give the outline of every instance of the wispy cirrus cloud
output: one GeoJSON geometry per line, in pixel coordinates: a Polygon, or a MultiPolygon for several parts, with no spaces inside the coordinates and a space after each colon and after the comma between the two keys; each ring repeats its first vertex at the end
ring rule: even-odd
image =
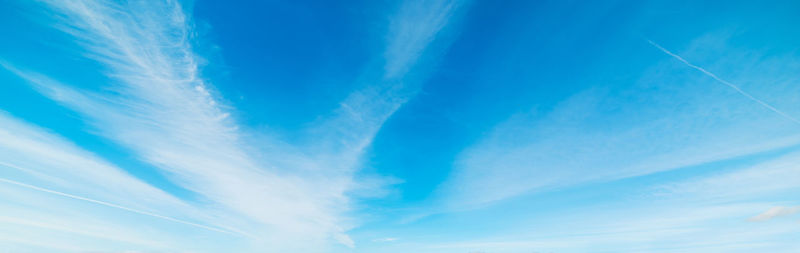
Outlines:
{"type": "Polygon", "coordinates": [[[203,225],[208,217],[195,208],[173,196],[137,179],[116,166],[48,131],[23,122],[5,113],[0,113],[0,186],[2,204],[0,208],[0,223],[5,229],[0,230],[4,242],[67,251],[90,251],[92,247],[76,247],[74,243],[93,241],[98,245],[122,243],[132,248],[175,248],[178,243],[163,243],[160,238],[169,238],[174,242],[182,240],[163,233],[147,233],[130,228],[146,226],[159,227],[166,230],[170,226],[179,230],[204,230],[224,237],[231,232],[212,225],[203,225]],[[106,214],[115,214],[117,219],[97,219],[106,214]]]}
{"type": "Polygon", "coordinates": [[[97,156],[74,145],[65,140],[43,130],[20,121],[4,113],[0,113],[0,151],[0,166],[7,168],[1,174],[6,178],[21,178],[23,184],[42,185],[47,185],[58,191],[70,193],[102,201],[115,203],[146,211],[152,211],[187,208],[186,204],[174,197],[129,175],[121,169],[101,159],[97,156]]]}
{"type": "MultiPolygon", "coordinates": [[[[343,146],[335,149],[354,150],[361,150],[370,142],[380,126],[399,108],[418,91],[419,84],[417,78],[406,78],[406,74],[415,67],[422,56],[446,26],[454,21],[454,18],[468,1],[444,0],[425,0],[423,1],[409,1],[401,3],[397,12],[391,17],[388,27],[383,58],[382,74],[380,78],[375,80],[370,80],[371,84],[364,88],[352,93],[342,101],[331,117],[327,118],[314,129],[315,134],[331,139],[330,143],[343,146]]],[[[443,43],[446,47],[448,40],[443,43]]]]}
{"type": "MultiPolygon", "coordinates": [[[[792,237],[800,228],[795,220],[789,219],[785,222],[762,222],[776,218],[794,215],[800,212],[795,197],[800,187],[794,182],[800,173],[800,166],[797,166],[800,153],[795,152],[740,168],[730,168],[722,172],[665,181],[651,185],[655,176],[641,180],[649,182],[643,185],[619,183],[623,190],[609,194],[625,196],[596,205],[589,203],[572,203],[579,207],[566,211],[559,209],[557,213],[539,213],[534,217],[522,218],[509,227],[470,238],[425,244],[419,252],[468,252],[475,251],[498,252],[551,251],[562,252],[610,251],[683,252],[731,251],[736,252],[768,251],[789,252],[799,244],[792,237]],[[592,215],[586,215],[587,209],[592,215]]],[[[395,251],[408,250],[398,245],[395,251]]],[[[533,203],[531,207],[536,208],[542,205],[533,203]]],[[[520,202],[529,201],[523,198],[520,202]]]]}
{"type": "MultiPolygon", "coordinates": [[[[350,95],[332,115],[310,134],[321,136],[311,143],[268,142],[269,149],[261,149],[242,137],[246,135],[214,94],[213,88],[199,75],[198,59],[191,47],[193,32],[191,19],[178,1],[121,3],[88,0],[84,1],[43,1],[55,13],[59,23],[55,26],[73,37],[85,50],[84,55],[103,64],[107,75],[114,82],[104,91],[85,90],[61,83],[47,76],[8,64],[3,65],[33,85],[40,93],[84,115],[100,135],[128,149],[140,159],[162,170],[172,182],[195,193],[200,200],[188,203],[201,213],[199,226],[220,227],[251,240],[252,250],[293,251],[312,252],[321,250],[331,240],[353,248],[355,242],[345,233],[353,224],[346,214],[351,205],[350,191],[367,187],[352,179],[364,150],[385,120],[404,103],[409,96],[395,93],[403,85],[396,82],[409,70],[447,22],[452,12],[454,1],[431,1],[436,8],[424,8],[416,3],[406,4],[391,22],[386,57],[385,79],[350,95]],[[267,150],[264,154],[253,155],[253,150],[267,150]]],[[[138,203],[146,211],[150,204],[138,203]]],[[[57,191],[72,196],[85,196],[72,193],[57,191]]]]}
{"type": "Polygon", "coordinates": [[[448,0],[424,0],[420,1],[407,1],[402,4],[398,13],[392,18],[387,39],[387,47],[384,53],[385,61],[384,70],[385,68],[384,78],[389,79],[393,79],[401,77],[409,71],[417,60],[423,53],[429,44],[435,39],[437,34],[451,21],[451,17],[456,14],[457,9],[466,4],[466,1],[448,0]]]}
{"type": "Polygon", "coordinates": [[[542,225],[538,229],[550,231],[550,233],[533,232],[498,235],[487,238],[475,238],[469,240],[429,244],[423,252],[472,252],[479,251],[504,253],[521,252],[558,252],[613,251],[680,252],[702,252],[715,251],[738,252],[765,251],[790,252],[786,247],[796,246],[794,242],[781,241],[781,237],[797,232],[796,224],[773,224],[760,227],[760,223],[742,222],[741,217],[759,206],[757,205],[721,205],[719,206],[697,206],[689,208],[673,207],[644,208],[632,210],[617,209],[613,211],[600,211],[604,217],[595,219],[584,217],[567,223],[542,225]]]}
{"type": "MultiPolygon", "coordinates": [[[[558,104],[551,110],[517,114],[499,124],[481,140],[461,153],[455,164],[455,172],[440,190],[441,201],[454,208],[483,205],[537,191],[559,188],[590,182],[606,181],[706,163],[800,144],[800,133],[795,123],[785,116],[798,113],[787,109],[780,114],[764,113],[764,108],[752,103],[752,98],[742,96],[739,92],[718,84],[719,80],[702,73],[686,71],[685,63],[663,60],[648,69],[633,83],[624,87],[592,88],[576,94],[558,104]]],[[[696,40],[685,54],[690,55],[700,48],[728,49],[725,57],[712,61],[715,69],[736,69],[735,78],[741,87],[768,99],[776,106],[788,108],[795,99],[788,90],[796,91],[796,79],[792,74],[800,67],[788,56],[763,57],[748,51],[735,51],[718,39],[708,39],[712,35],[696,40]],[[738,71],[745,65],[747,71],[738,71]]]]}
{"type": "Polygon", "coordinates": [[[105,64],[111,77],[118,81],[118,85],[111,86],[114,92],[103,94],[76,90],[66,86],[36,78],[27,78],[46,95],[86,115],[101,134],[129,148],[143,160],[165,171],[178,184],[196,193],[207,201],[206,209],[212,210],[229,226],[236,227],[244,233],[263,239],[260,243],[290,248],[319,244],[333,233],[345,243],[349,243],[343,233],[345,228],[339,227],[338,209],[344,207],[343,186],[324,184],[335,193],[313,192],[323,187],[312,187],[313,183],[296,176],[279,176],[252,160],[241,147],[235,125],[217,104],[206,85],[197,75],[197,63],[189,45],[190,27],[181,7],[177,2],[121,4],[89,1],[55,2],[46,3],[65,17],[61,29],[83,40],[90,56],[105,64]],[[315,243],[301,244],[294,239],[302,236],[315,243]]]}
{"type": "Polygon", "coordinates": [[[782,196],[800,190],[800,186],[792,180],[800,175],[800,166],[796,166],[800,160],[800,153],[794,152],[755,165],[728,172],[717,173],[707,176],[659,185],[656,190],[659,197],[686,198],[694,198],[706,203],[724,203],[738,201],[756,201],[768,199],[772,196],[782,196]]]}
{"type": "Polygon", "coordinates": [[[232,233],[232,232],[200,224],[153,213],[130,208],[107,202],[84,197],[74,195],[67,193],[61,192],[39,187],[33,185],[22,183],[17,181],[0,178],[0,182],[11,185],[60,196],[92,203],[104,206],[123,210],[139,214],[153,217],[192,226],[222,233],[232,233]]]}

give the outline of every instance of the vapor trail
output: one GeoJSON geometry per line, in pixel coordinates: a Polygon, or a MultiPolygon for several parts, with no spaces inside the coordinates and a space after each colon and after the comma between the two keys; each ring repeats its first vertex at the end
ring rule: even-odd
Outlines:
{"type": "Polygon", "coordinates": [[[6,183],[22,187],[39,191],[70,198],[94,203],[127,211],[140,214],[158,218],[170,221],[188,225],[201,228],[212,231],[236,235],[232,232],[208,226],[191,222],[169,217],[153,213],[138,210],[114,204],[102,201],[78,196],[66,193],[56,191],[35,186],[3,178],[0,178],[0,182],[6,183]]]}
{"type": "Polygon", "coordinates": [[[688,66],[692,68],[696,69],[700,71],[708,76],[733,89],[742,95],[776,113],[783,117],[792,121],[796,123],[800,124],[800,120],[797,119],[781,111],[767,103],[759,99],[744,91],[736,85],[727,81],[708,71],[703,68],[693,64],[689,62],[680,56],[675,54],[656,43],[650,40],[646,40],[652,45],[665,53],[682,62],[688,66]]]}

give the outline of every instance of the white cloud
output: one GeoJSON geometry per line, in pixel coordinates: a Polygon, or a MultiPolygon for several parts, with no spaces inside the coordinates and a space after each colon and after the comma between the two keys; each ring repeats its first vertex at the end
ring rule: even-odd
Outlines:
{"type": "Polygon", "coordinates": [[[778,217],[787,216],[795,214],[800,213],[800,206],[789,207],[781,206],[777,206],[769,209],[768,210],[749,219],[751,221],[757,221],[757,222],[770,220],[778,217]]]}
{"type": "MultiPolygon", "coordinates": [[[[56,250],[62,252],[87,252],[95,250],[160,250],[176,252],[183,250],[189,250],[197,252],[215,252],[213,242],[197,241],[196,238],[211,237],[230,242],[239,240],[239,236],[202,229],[188,225],[81,200],[74,199],[8,184],[2,183],[0,187],[0,214],[0,241],[12,239],[23,248],[18,252],[29,252],[33,248],[40,247],[50,249],[41,251],[46,252],[56,250]]],[[[0,242],[4,249],[9,249],[7,242],[0,242]]],[[[229,243],[226,247],[235,247],[229,243]]]]}
{"type": "Polygon", "coordinates": [[[120,244],[135,248],[152,249],[175,249],[182,239],[166,233],[150,231],[156,226],[160,230],[178,230],[184,232],[195,230],[222,237],[235,237],[207,222],[209,217],[190,205],[128,174],[121,169],[50,132],[20,121],[0,111],[0,228],[0,241],[4,241],[4,248],[13,249],[9,244],[16,244],[23,248],[36,247],[68,252],[81,252],[120,244]]]}
{"type": "Polygon", "coordinates": [[[189,212],[188,206],[176,198],[131,176],[122,170],[73,144],[46,131],[24,123],[0,112],[0,167],[6,167],[0,175],[7,178],[22,178],[27,184],[46,185],[58,191],[67,192],[107,202],[112,202],[149,212],[154,212],[166,210],[181,210],[185,212],[189,212]]]}
{"type": "MultiPolygon", "coordinates": [[[[276,141],[258,144],[268,148],[252,147],[253,143],[242,137],[244,133],[214,97],[215,92],[198,74],[198,60],[190,45],[192,33],[190,18],[183,13],[183,8],[178,1],[117,3],[88,0],[84,1],[44,1],[61,20],[57,27],[75,37],[86,50],[85,55],[103,64],[114,83],[107,85],[107,91],[90,91],[68,86],[44,75],[3,64],[6,68],[27,80],[44,95],[84,115],[99,134],[129,149],[142,160],[165,172],[171,181],[197,194],[199,201],[191,203],[201,214],[202,222],[252,238],[253,250],[312,252],[319,251],[330,239],[352,248],[356,243],[345,233],[354,223],[346,214],[352,204],[348,191],[374,187],[375,179],[363,185],[353,179],[362,153],[385,120],[404,103],[406,96],[395,94],[396,85],[385,80],[350,95],[336,112],[310,134],[316,137],[312,143],[293,144],[276,141]],[[264,150],[263,154],[252,154],[253,150],[264,150]]],[[[437,2],[434,9],[403,7],[391,27],[392,36],[387,45],[387,78],[401,78],[447,22],[453,3],[437,2]],[[422,15],[431,26],[421,30],[409,22],[422,15]]],[[[140,203],[135,207],[143,210],[164,204],[157,200],[152,203],[140,203]]],[[[91,182],[85,185],[90,188],[99,182],[91,182]]],[[[11,147],[23,146],[18,142],[11,147]]],[[[73,183],[71,178],[62,181],[73,183]]],[[[117,196],[113,191],[107,195],[117,196]]]]}
{"type": "Polygon", "coordinates": [[[389,237],[385,238],[382,238],[374,239],[373,242],[393,242],[399,240],[399,238],[389,237]]]}
{"type": "Polygon", "coordinates": [[[718,173],[711,175],[658,186],[655,190],[655,196],[659,197],[680,198],[694,198],[704,202],[725,202],[749,200],[753,201],[798,190],[800,186],[793,180],[800,176],[800,153],[794,152],[779,157],[756,165],[728,172],[718,173]]]}
{"type": "Polygon", "coordinates": [[[391,20],[387,42],[388,45],[385,51],[385,71],[384,78],[391,79],[401,77],[408,72],[426,48],[436,37],[437,33],[445,27],[450,21],[456,10],[465,1],[447,0],[424,0],[422,1],[407,1],[403,3],[396,17],[391,20]]]}
{"type": "Polygon", "coordinates": [[[451,241],[443,240],[413,246],[397,245],[386,252],[401,252],[413,248],[415,252],[435,252],[450,253],[480,251],[504,253],[521,252],[704,252],[712,251],[741,252],[767,251],[790,252],[784,250],[798,246],[795,240],[784,240],[785,236],[790,236],[800,230],[796,224],[782,223],[769,224],[745,222],[743,217],[768,205],[763,203],[744,203],[704,204],[692,198],[678,200],[670,199],[634,201],[630,200],[606,202],[602,205],[578,208],[571,210],[562,210],[557,213],[540,213],[533,217],[527,217],[508,227],[471,236],[460,236],[451,241]]]}
{"type": "MultiPolygon", "coordinates": [[[[795,123],[777,114],[764,113],[764,108],[755,105],[747,98],[701,73],[687,70],[684,64],[667,59],[662,61],[646,70],[634,83],[621,87],[596,87],[583,91],[557,104],[553,110],[517,114],[497,126],[481,140],[461,153],[455,164],[451,178],[438,190],[445,209],[478,206],[532,192],[570,186],[590,182],[607,181],[711,162],[800,144],[800,136],[795,123]]],[[[790,108],[796,97],[788,95],[798,91],[794,74],[799,67],[790,55],[763,57],[749,51],[726,49],[727,45],[714,44],[701,37],[691,48],[714,48],[722,51],[712,56],[716,59],[709,69],[729,69],[731,72],[717,71],[721,75],[731,74],[731,79],[780,108],[790,108]]],[[[785,114],[793,114],[797,111],[785,110],[785,114]]],[[[693,55],[694,51],[690,50],[683,55],[693,55]]]]}
{"type": "Polygon", "coordinates": [[[130,208],[107,202],[84,197],[73,195],[68,193],[60,192],[27,184],[8,179],[0,178],[0,182],[16,186],[30,189],[46,193],[52,194],[77,200],[85,201],[108,207],[119,209],[139,214],[144,215],[192,226],[213,231],[224,233],[229,233],[233,234],[232,232],[196,223],[178,219],[149,212],[130,208]]]}
{"type": "Polygon", "coordinates": [[[110,76],[120,83],[111,88],[116,92],[103,94],[75,90],[57,83],[29,77],[36,75],[21,75],[44,89],[44,94],[88,116],[101,134],[131,149],[145,161],[165,171],[174,182],[198,194],[208,204],[204,207],[220,218],[219,222],[257,238],[268,238],[256,244],[270,245],[277,250],[314,248],[331,236],[344,244],[352,244],[344,233],[346,225],[341,213],[347,209],[346,178],[306,178],[301,175],[280,175],[263,167],[269,163],[253,160],[242,146],[237,127],[227,116],[226,112],[217,106],[206,85],[197,75],[197,62],[188,41],[191,31],[181,6],[176,2],[119,4],[89,1],[54,1],[47,4],[65,15],[62,29],[83,40],[91,56],[106,65],[110,76]]]}
{"type": "MultiPolygon", "coordinates": [[[[642,179],[649,184],[641,185],[635,180],[614,184],[610,187],[621,187],[619,192],[595,195],[610,198],[598,204],[571,203],[569,208],[561,208],[554,212],[538,212],[534,215],[508,218],[520,218],[511,225],[485,233],[480,233],[472,238],[459,238],[453,241],[431,243],[429,252],[463,252],[471,250],[483,250],[489,252],[584,252],[588,251],[615,252],[704,252],[714,251],[735,252],[789,252],[798,246],[798,241],[791,238],[800,230],[795,222],[745,222],[750,221],[763,221],[800,213],[800,206],[794,205],[796,193],[800,187],[796,182],[800,175],[800,153],[793,152],[742,168],[720,168],[721,172],[713,173],[676,180],[672,179],[652,181],[642,179]]],[[[533,200],[521,196],[516,205],[533,200]]],[[[490,212],[504,212],[503,206],[495,207],[490,212]]],[[[531,203],[530,207],[535,208],[541,204],[531,203]]]]}

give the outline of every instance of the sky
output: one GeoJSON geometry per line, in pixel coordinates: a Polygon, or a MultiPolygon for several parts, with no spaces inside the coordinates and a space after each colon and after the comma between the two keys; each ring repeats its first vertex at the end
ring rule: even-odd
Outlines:
{"type": "Polygon", "coordinates": [[[796,252],[800,245],[800,55],[798,1],[489,1],[485,0],[353,1],[207,1],[0,0],[0,252],[130,252],[489,253],[612,252],[796,252]]]}

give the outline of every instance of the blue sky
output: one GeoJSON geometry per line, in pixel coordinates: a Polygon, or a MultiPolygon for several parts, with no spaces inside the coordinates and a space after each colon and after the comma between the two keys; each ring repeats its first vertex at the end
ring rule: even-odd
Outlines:
{"type": "Polygon", "coordinates": [[[800,96],[800,36],[796,31],[798,3],[790,1],[739,2],[667,1],[481,1],[471,0],[373,1],[196,1],[0,0],[0,181],[0,252],[425,252],[460,253],[571,252],[793,252],[800,247],[800,96]]]}

